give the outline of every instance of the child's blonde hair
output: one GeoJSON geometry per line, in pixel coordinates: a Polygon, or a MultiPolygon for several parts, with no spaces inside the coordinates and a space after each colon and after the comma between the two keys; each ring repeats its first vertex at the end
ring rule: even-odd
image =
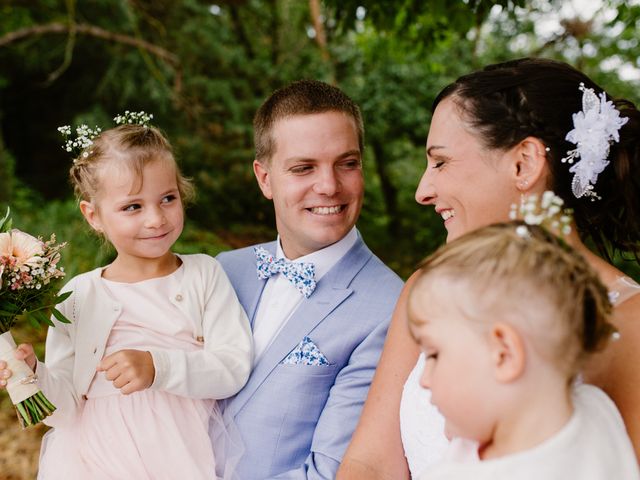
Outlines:
{"type": "MultiPolygon", "coordinates": [[[[443,246],[421,264],[412,295],[438,287],[438,280],[444,280],[447,286],[456,288],[455,295],[447,296],[460,306],[472,304],[472,309],[465,309],[465,317],[482,321],[496,318],[505,319],[530,340],[534,349],[549,358],[566,371],[570,380],[577,373],[586,357],[604,347],[615,328],[607,321],[612,308],[607,291],[595,272],[582,257],[561,240],[540,227],[527,225],[519,221],[488,226],[469,233],[443,246]]],[[[413,316],[409,320],[418,325],[419,320],[413,316]]],[[[429,290],[434,296],[446,293],[429,290]]]]}
{"type": "Polygon", "coordinates": [[[144,167],[148,162],[159,159],[170,161],[175,166],[177,184],[183,205],[186,205],[194,199],[194,189],[190,180],[183,176],[175,160],[171,145],[164,135],[156,127],[134,124],[126,124],[112,128],[101,133],[94,139],[92,145],[84,149],[74,162],[70,170],[70,179],[78,200],[94,201],[99,191],[103,167],[111,161],[117,160],[122,162],[124,166],[134,172],[137,178],[142,182],[142,174],[144,167]]]}

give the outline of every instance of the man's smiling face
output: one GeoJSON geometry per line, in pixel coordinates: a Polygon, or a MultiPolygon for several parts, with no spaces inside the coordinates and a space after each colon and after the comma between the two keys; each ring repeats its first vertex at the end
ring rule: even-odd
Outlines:
{"type": "Polygon", "coordinates": [[[275,152],[268,162],[254,161],[254,171],[263,194],[274,202],[277,228],[285,255],[291,259],[309,254],[339,241],[350,231],[358,219],[364,195],[364,184],[361,153],[358,140],[358,132],[354,119],[342,112],[328,111],[321,113],[286,117],[276,122],[272,133],[275,143],[275,152]]]}

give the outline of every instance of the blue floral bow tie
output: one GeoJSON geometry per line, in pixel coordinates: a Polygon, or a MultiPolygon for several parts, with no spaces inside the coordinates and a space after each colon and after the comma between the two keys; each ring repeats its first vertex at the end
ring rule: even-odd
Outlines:
{"type": "Polygon", "coordinates": [[[267,250],[262,247],[254,247],[254,251],[257,259],[257,274],[259,279],[266,279],[278,273],[282,273],[296,288],[306,298],[310,297],[316,287],[316,282],[314,278],[315,272],[315,264],[306,262],[294,262],[288,261],[282,258],[276,260],[267,250]]]}

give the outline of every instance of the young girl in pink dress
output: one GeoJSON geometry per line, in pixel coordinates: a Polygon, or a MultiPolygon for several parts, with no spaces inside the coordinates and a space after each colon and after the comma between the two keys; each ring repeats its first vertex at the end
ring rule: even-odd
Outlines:
{"type": "Polygon", "coordinates": [[[63,289],[74,292],[60,308],[72,324],[58,324],[48,332],[45,363],[38,362],[30,345],[18,349],[38,376],[40,387],[58,410],[44,422],[54,427],[43,440],[39,479],[135,479],[139,480],[231,478],[229,470],[222,475],[223,465],[217,465],[208,430],[211,420],[213,436],[226,433],[214,400],[232,396],[247,382],[252,358],[252,344],[249,323],[224,272],[215,259],[206,255],[177,255],[170,250],[183,230],[183,204],[192,194],[192,187],[179,171],[169,143],[157,129],[151,126],[127,124],[103,132],[75,159],[70,175],[80,202],[80,210],[90,226],[113,245],[118,254],[113,263],[73,278],[63,289]]]}

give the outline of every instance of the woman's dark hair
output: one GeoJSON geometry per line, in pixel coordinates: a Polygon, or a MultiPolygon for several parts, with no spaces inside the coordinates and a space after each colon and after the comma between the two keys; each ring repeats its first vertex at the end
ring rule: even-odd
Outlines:
{"type": "Polygon", "coordinates": [[[629,119],[619,132],[620,141],[611,145],[608,159],[611,163],[598,177],[595,189],[602,199],[596,200],[586,196],[577,199],[570,190],[573,174],[569,172],[570,165],[560,162],[576,146],[565,139],[568,132],[573,129],[573,114],[582,110],[582,91],[578,89],[581,83],[599,95],[604,90],[583,73],[565,63],[547,59],[524,58],[488,66],[481,70],[461,77],[443,89],[434,101],[433,110],[445,98],[452,97],[484,146],[491,149],[510,149],[528,136],[539,138],[548,148],[547,159],[551,174],[550,183],[547,187],[563,198],[566,206],[573,209],[578,231],[583,240],[590,239],[603,256],[610,260],[615,252],[632,253],[637,260],[640,256],[640,113],[632,102],[619,99],[613,101],[621,116],[629,119]]]}

